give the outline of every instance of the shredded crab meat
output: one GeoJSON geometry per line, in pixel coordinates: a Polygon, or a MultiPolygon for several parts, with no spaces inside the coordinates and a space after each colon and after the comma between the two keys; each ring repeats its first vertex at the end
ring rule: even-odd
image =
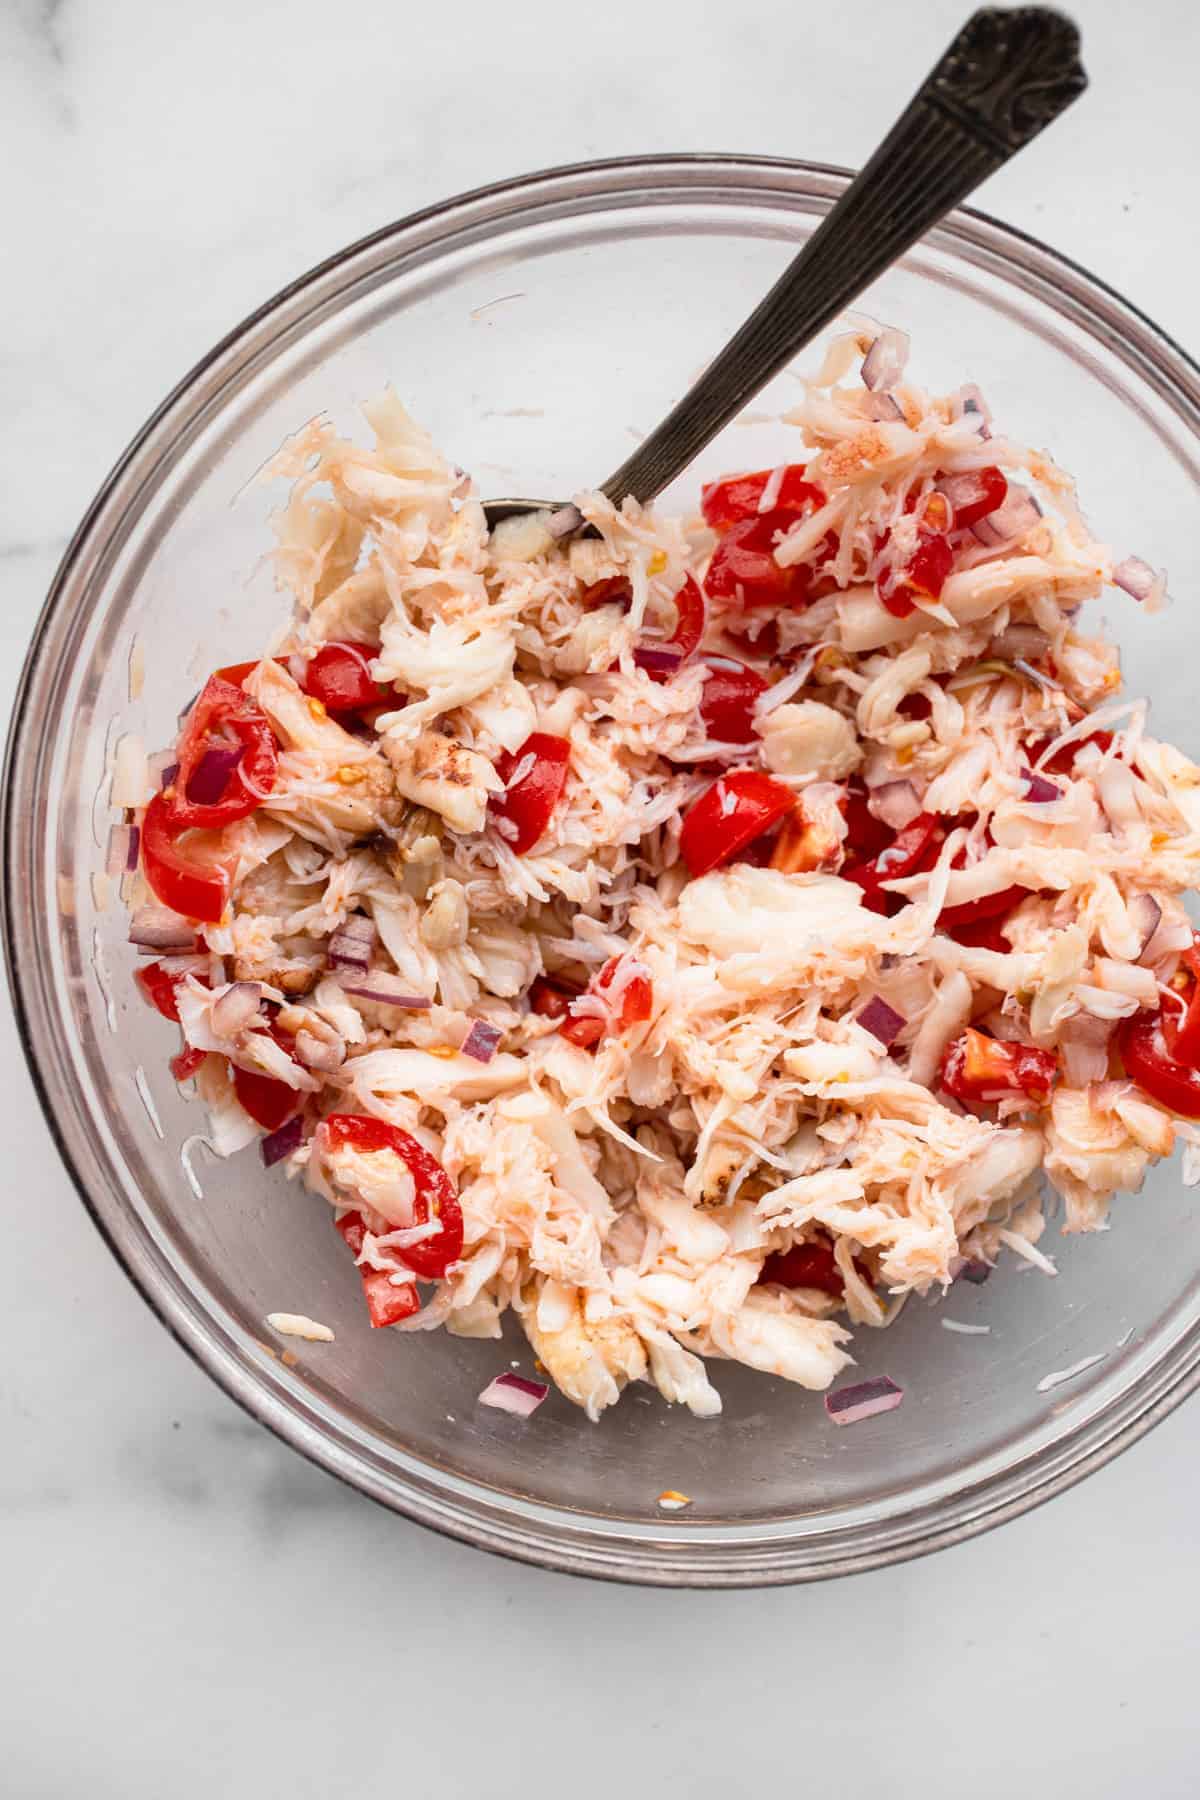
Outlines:
{"type": "MultiPolygon", "coordinates": [[[[582,536],[539,514],[490,534],[474,489],[388,391],[367,409],[369,447],[314,419],[276,457],[266,473],[291,485],[277,520],[276,574],[296,602],[293,628],[243,683],[278,743],[278,776],[257,810],[222,833],[231,899],[176,982],[177,1009],[220,1155],[256,1140],[234,1091],[249,1076],[287,1088],[304,1119],[286,1162],[327,1206],[360,1210],[359,1270],[405,1288],[407,1252],[435,1250],[443,1224],[423,1211],[407,1164],[389,1149],[318,1148],[321,1116],[350,1111],[405,1131],[446,1170],[462,1211],[462,1253],[414,1301],[399,1327],[495,1338],[513,1310],[548,1377],[594,1420],[636,1381],[705,1418],[719,1414],[722,1359],[820,1390],[850,1364],[850,1329],[887,1325],[909,1294],[943,1291],[967,1259],[1011,1254],[1049,1275],[1041,1181],[1060,1195],[1065,1232],[1102,1229],[1115,1194],[1137,1191],[1151,1162],[1199,1136],[1120,1073],[1112,1050],[1127,1022],[1161,1007],[1183,1017],[1179,970],[1192,938],[1180,898],[1200,878],[1200,767],[1147,733],[1145,706],[1122,699],[1116,651],[1080,628],[1080,606],[1127,582],[1130,562],[1091,537],[1066,474],[1004,434],[975,389],[929,395],[904,374],[869,391],[857,375],[877,333],[837,337],[787,425],[796,433],[748,505],[754,518],[778,520],[796,461],[821,493],[773,534],[780,580],[804,579],[804,601],[773,614],[709,584],[701,640],[670,665],[685,576],[703,593],[721,530],[588,493],[576,497],[582,536]],[[686,851],[690,810],[710,789],[717,831],[739,831],[747,776],[792,799],[788,816],[698,871],[686,851]],[[947,1061],[970,1031],[1049,1059],[1047,1082],[951,1093],[947,1061]],[[344,641],[383,696],[374,709],[333,717],[304,690],[311,658],[344,641]],[[921,550],[931,523],[949,533],[950,568],[940,589],[893,608],[885,578],[921,550]],[[710,657],[752,672],[744,730],[705,714],[710,657]],[[1009,484],[992,530],[947,524],[943,511],[975,493],[983,470],[1009,484]],[[854,796],[888,842],[871,885],[849,821],[854,796]],[[522,809],[547,777],[538,735],[561,745],[550,801],[527,832],[522,809]],[[901,846],[932,817],[939,830],[915,865],[901,846]],[[891,1021],[885,1043],[857,1021],[869,1004],[891,1021]]],[[[146,801],[138,746],[119,760],[120,801],[146,801]]],[[[314,1322],[276,1313],[275,1329],[328,1337],[314,1322]]]]}

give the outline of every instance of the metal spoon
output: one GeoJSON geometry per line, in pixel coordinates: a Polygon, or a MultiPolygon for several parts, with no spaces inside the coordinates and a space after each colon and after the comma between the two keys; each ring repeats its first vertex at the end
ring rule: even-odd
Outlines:
{"type": "MultiPolygon", "coordinates": [[[[645,504],[671,482],[712,438],[808,343],[925,232],[1051,123],[1087,87],[1077,27],[1050,7],[1026,6],[1008,10],[984,8],[969,18],[882,143],[762,302],[658,427],[603,485],[601,491],[617,506],[628,495],[645,504]]],[[[484,503],[489,528],[515,515],[546,511],[549,535],[562,540],[580,528],[582,517],[572,503],[503,497],[484,503]]]]}

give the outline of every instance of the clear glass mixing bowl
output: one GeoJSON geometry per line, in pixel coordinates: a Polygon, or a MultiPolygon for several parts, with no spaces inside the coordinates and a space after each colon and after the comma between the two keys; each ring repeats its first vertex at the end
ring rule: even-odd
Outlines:
{"type": "MultiPolygon", "coordinates": [[[[555,1395],[526,1423],[476,1405],[481,1388],[525,1346],[371,1332],[323,1204],[261,1168],[254,1152],[220,1163],[193,1139],[205,1120],[167,1074],[173,1034],[135,997],[122,909],[96,905],[108,826],[106,760],[116,732],[133,729],[153,748],[171,740],[177,710],[213,666],[246,658],[280,623],[284,604],[261,561],[276,492],[252,484],[255,472],[291,430],[322,409],[351,427],[356,405],[391,380],[440,444],[491,492],[566,495],[616,466],[772,280],[844,187],[844,174],[797,163],[682,157],[584,166],[520,180],[457,199],[382,231],[305,276],[240,326],[167,398],[105,484],[67,552],[37,631],[17,702],[6,781],[6,949],[25,1042],[48,1119],[83,1199],[129,1274],[171,1331],[234,1397],[303,1453],[397,1511],[484,1547],[574,1572],[667,1584],[730,1585],[791,1581],[854,1571],[943,1546],[1021,1512],[1097,1467],[1177,1404],[1198,1380],[1197,1208],[1170,1167],[1117,1206],[1110,1234],[1061,1244],[1058,1280],[1009,1268],[983,1288],[956,1286],[939,1310],[917,1299],[890,1332],[858,1334],[859,1373],[887,1373],[908,1390],[901,1409],[848,1430],[833,1428],[816,1396],[727,1364],[714,1367],[725,1414],[702,1422],[638,1389],[596,1426],[555,1395]],[[262,1322],[271,1309],[301,1310],[335,1327],[330,1346],[275,1339],[262,1322]],[[1099,1352],[1105,1359],[1046,1393],[1038,1381],[1099,1352]],[[664,1487],[691,1495],[690,1510],[666,1517],[655,1502],[664,1487]],[[988,1336],[943,1331],[941,1317],[990,1326],[988,1336]],[[144,686],[131,700],[130,660],[144,658],[144,686]]],[[[1198,370],[1157,328],[1101,284],[1020,234],[966,211],[939,229],[863,300],[863,309],[912,332],[916,376],[934,388],[976,380],[1020,439],[1052,450],[1075,473],[1098,535],[1167,566],[1181,599],[1196,591],[1198,370]]],[[[1125,602],[1112,608],[1132,689],[1153,694],[1158,729],[1200,751],[1193,693],[1197,633],[1187,604],[1151,621],[1125,602]]],[[[748,421],[730,428],[679,487],[693,498],[702,475],[780,460],[783,429],[748,421]]],[[[755,409],[777,413],[796,391],[786,375],[755,409]]]]}

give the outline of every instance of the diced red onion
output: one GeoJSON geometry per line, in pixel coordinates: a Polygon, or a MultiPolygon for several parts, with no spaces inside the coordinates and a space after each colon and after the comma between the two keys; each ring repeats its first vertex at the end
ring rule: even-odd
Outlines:
{"type": "Polygon", "coordinates": [[[1174,917],[1170,918],[1163,917],[1145,946],[1138,959],[1144,966],[1155,967],[1169,957],[1176,957],[1192,944],[1193,934],[1190,922],[1185,918],[1174,917]]]}
{"type": "Polygon", "coordinates": [[[1058,1039],[1067,1084],[1073,1089],[1086,1087],[1092,1082],[1105,1079],[1108,1070],[1109,1046],[1116,1022],[1082,1011],[1063,1022],[1058,1031],[1058,1039]]]}
{"type": "Polygon", "coordinates": [[[1041,508],[1032,494],[1025,490],[1010,484],[1005,502],[993,513],[975,522],[970,529],[978,541],[987,547],[994,548],[1020,537],[1035,527],[1043,517],[1041,508]]]}
{"type": "Polygon", "coordinates": [[[992,1272],[992,1265],[980,1258],[971,1258],[965,1260],[957,1278],[963,1279],[975,1285],[982,1285],[989,1279],[992,1272]]]}
{"type": "Polygon", "coordinates": [[[1062,791],[1053,781],[1024,767],[1020,773],[1026,784],[1024,799],[1027,803],[1040,804],[1049,804],[1062,798],[1062,791]]]}
{"type": "Polygon", "coordinates": [[[114,878],[137,870],[139,858],[140,832],[138,827],[121,824],[113,827],[110,833],[106,865],[107,873],[114,878]]]}
{"type": "Polygon", "coordinates": [[[497,1028],[476,1018],[472,1023],[469,1030],[460,1047],[460,1053],[486,1065],[492,1060],[504,1034],[497,1028]]]}
{"type": "Polygon", "coordinates": [[[213,1031],[218,1037],[229,1038],[237,1034],[258,1015],[262,991],[260,982],[238,981],[232,984],[213,1003],[211,1017],[213,1031]]]}
{"type": "Polygon", "coordinates": [[[921,813],[920,799],[912,782],[904,779],[882,783],[870,790],[871,812],[892,830],[901,831],[921,813]]]}
{"type": "Polygon", "coordinates": [[[298,1148],[303,1140],[303,1117],[298,1113],[284,1125],[261,1140],[260,1148],[263,1164],[269,1167],[289,1156],[298,1148]]]}
{"type": "Polygon", "coordinates": [[[1133,897],[1129,903],[1128,910],[1140,939],[1138,955],[1140,960],[1158,929],[1163,916],[1160,904],[1150,894],[1142,893],[1133,897]]]}
{"type": "Polygon", "coordinates": [[[864,401],[863,410],[868,418],[876,422],[895,422],[904,420],[903,410],[893,396],[887,392],[881,391],[877,393],[868,393],[864,401]]]}
{"type": "Polygon", "coordinates": [[[573,504],[569,504],[552,512],[546,521],[546,530],[551,538],[558,541],[570,536],[583,525],[583,516],[578,507],[573,504]]]}
{"type": "Polygon", "coordinates": [[[1112,573],[1113,583],[1139,602],[1149,598],[1158,582],[1158,578],[1153,568],[1140,557],[1130,556],[1114,567],[1112,573]]]}
{"type": "Polygon", "coordinates": [[[905,1391],[887,1377],[879,1377],[848,1386],[826,1395],[824,1400],[825,1410],[834,1423],[843,1426],[892,1410],[900,1405],[905,1391]]]}
{"type": "Polygon", "coordinates": [[[944,474],[938,479],[936,490],[947,502],[953,515],[979,498],[981,485],[980,474],[972,469],[944,474]]]}
{"type": "Polygon", "coordinates": [[[673,647],[641,645],[634,650],[633,659],[636,666],[648,672],[672,673],[682,665],[683,656],[681,651],[673,647]]]}
{"type": "Polygon", "coordinates": [[[368,968],[378,933],[374,921],[365,915],[356,914],[351,916],[332,934],[328,947],[328,960],[331,966],[356,968],[362,970],[368,968]]]}
{"type": "Polygon", "coordinates": [[[986,440],[991,438],[991,412],[979,388],[973,384],[967,384],[958,389],[959,409],[959,417],[978,420],[979,436],[986,440]]]}
{"type": "Polygon", "coordinates": [[[381,970],[374,970],[340,980],[342,989],[348,995],[409,1010],[429,1010],[432,1005],[431,997],[414,995],[405,991],[402,979],[381,970]]]}
{"type": "Polygon", "coordinates": [[[187,801],[197,805],[214,805],[224,796],[230,777],[242,758],[242,746],[211,746],[204,754],[188,780],[186,792],[187,801]]]}
{"type": "Polygon", "coordinates": [[[506,1372],[495,1378],[479,1395],[479,1403],[522,1417],[529,1417],[546,1398],[549,1392],[549,1385],[506,1372]]]}
{"type": "Polygon", "coordinates": [[[857,1016],[856,1022],[879,1041],[885,1048],[889,1048],[906,1024],[905,1018],[877,994],[863,1008],[857,1016]]]}
{"type": "Polygon", "coordinates": [[[132,918],[129,933],[129,941],[140,948],[157,951],[192,952],[197,948],[196,934],[192,922],[164,906],[149,904],[137,909],[132,918]]]}
{"type": "Polygon", "coordinates": [[[1029,662],[1044,654],[1050,644],[1045,633],[1036,626],[1024,623],[1010,625],[993,640],[991,650],[997,658],[1004,659],[1022,658],[1029,662]]]}
{"type": "Polygon", "coordinates": [[[869,390],[885,390],[891,388],[903,375],[909,354],[910,342],[906,333],[888,327],[881,331],[872,344],[863,361],[861,372],[863,383],[869,390]]]}

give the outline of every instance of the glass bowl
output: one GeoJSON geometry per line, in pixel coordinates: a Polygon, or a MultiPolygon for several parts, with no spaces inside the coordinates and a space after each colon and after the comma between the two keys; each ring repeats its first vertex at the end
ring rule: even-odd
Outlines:
{"type": "MultiPolygon", "coordinates": [[[[818,1397],[730,1364],[714,1365],[725,1414],[703,1422],[637,1388],[596,1426],[555,1394],[526,1422],[476,1404],[491,1375],[530,1356],[515,1330],[501,1344],[371,1331],[323,1203],[261,1167],[253,1151],[221,1163],[203,1148],[204,1113],[168,1076],[174,1034],[135,997],[124,913],[104,895],[107,758],[119,730],[166,745],[181,705],[212,668],[255,653],[281,621],[285,606],[262,559],[278,491],[254,485],[254,474],[289,432],[322,409],[353,428],[356,406],[389,382],[484,492],[565,495],[606,475],[684,388],[843,190],[845,173],[794,162],[675,156],[562,169],[469,194],[383,230],[306,275],[238,327],[163,403],[108,479],[68,549],[37,630],[16,705],[6,778],[6,953],[24,1040],[49,1123],[81,1194],[118,1258],[172,1333],[252,1415],[337,1476],[410,1517],[492,1550],[569,1571],[662,1584],[729,1585],[784,1582],[857,1571],[950,1544],[1027,1509],[1099,1466],[1177,1404],[1198,1380],[1197,1210],[1171,1167],[1116,1205],[1110,1234],[1058,1243],[1058,1280],[1009,1265],[984,1288],[956,1286],[939,1306],[914,1299],[892,1330],[857,1334],[858,1375],[888,1374],[907,1390],[899,1410],[838,1431],[818,1397]],[[305,1312],[335,1328],[332,1345],[273,1338],[263,1319],[273,1309],[305,1312]],[[692,1497],[686,1512],[662,1514],[656,1496],[669,1487],[692,1497]],[[1044,1377],[1099,1356],[1072,1380],[1045,1389],[1044,1377]],[[990,1327],[986,1335],[943,1330],[943,1320],[990,1327]]],[[[1101,283],[1016,231],[961,211],[876,284],[861,307],[912,332],[916,378],[937,389],[977,381],[1019,440],[1049,448],[1074,473],[1099,536],[1166,566],[1181,598],[1196,589],[1198,370],[1164,334],[1101,283]]],[[[1159,731],[1200,751],[1191,677],[1198,636],[1186,605],[1150,621],[1125,601],[1113,606],[1132,690],[1153,693],[1159,731]]],[[[693,499],[704,475],[780,461],[788,431],[768,421],[797,391],[787,375],[690,470],[674,498],[693,499]]]]}

